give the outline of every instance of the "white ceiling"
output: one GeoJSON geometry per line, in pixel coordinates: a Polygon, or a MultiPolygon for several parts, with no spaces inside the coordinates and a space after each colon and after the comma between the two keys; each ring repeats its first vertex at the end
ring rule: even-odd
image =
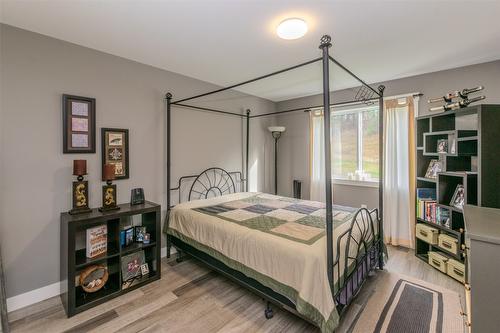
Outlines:
{"type": "MultiPolygon", "coordinates": [[[[312,59],[320,55],[318,48],[320,36],[328,32],[333,38],[333,56],[368,82],[376,82],[500,59],[500,1],[427,1],[423,0],[405,1],[330,1],[232,0],[92,0],[2,0],[2,22],[140,62],[220,85],[228,85],[312,59]],[[274,32],[277,24],[286,17],[302,17],[309,23],[309,32],[304,38],[293,41],[280,40],[274,32]]],[[[293,73],[242,88],[242,91],[277,101],[321,92],[321,70],[318,63],[293,73]]],[[[354,81],[334,71],[334,89],[353,87],[354,81]]]]}

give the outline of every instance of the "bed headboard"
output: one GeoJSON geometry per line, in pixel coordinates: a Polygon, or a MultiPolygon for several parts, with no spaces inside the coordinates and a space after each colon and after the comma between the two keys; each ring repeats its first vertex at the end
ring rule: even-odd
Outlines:
{"type": "Polygon", "coordinates": [[[174,191],[178,191],[178,203],[188,200],[187,201],[210,198],[232,193],[242,192],[244,179],[242,179],[242,173],[238,171],[229,172],[219,167],[211,167],[196,175],[183,176],[179,178],[178,186],[169,190],[174,191]],[[190,190],[186,192],[187,188],[190,190]]]}

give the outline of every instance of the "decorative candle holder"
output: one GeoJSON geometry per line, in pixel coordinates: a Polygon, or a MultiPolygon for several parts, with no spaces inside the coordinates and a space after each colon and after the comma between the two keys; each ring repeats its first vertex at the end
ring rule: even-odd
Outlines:
{"type": "Polygon", "coordinates": [[[102,207],[99,208],[99,211],[103,212],[107,211],[116,210],[120,209],[116,202],[117,195],[116,186],[111,183],[115,178],[115,164],[105,164],[103,170],[103,178],[106,182],[106,185],[103,185],[102,190],[102,207]]]}
{"type": "Polygon", "coordinates": [[[73,181],[72,188],[72,208],[69,212],[69,214],[78,214],[91,212],[91,210],[88,203],[89,203],[88,182],[84,179],[84,175],[87,175],[87,165],[86,160],[73,160],[73,175],[77,176],[77,181],[73,181]]]}

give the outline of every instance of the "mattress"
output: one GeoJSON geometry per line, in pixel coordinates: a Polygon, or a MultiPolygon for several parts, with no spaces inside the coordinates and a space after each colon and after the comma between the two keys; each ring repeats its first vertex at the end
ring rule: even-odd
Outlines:
{"type": "MultiPolygon", "coordinates": [[[[227,266],[237,270],[290,299],[296,306],[298,312],[315,323],[324,332],[331,332],[338,325],[339,317],[329,285],[327,274],[327,262],[325,228],[325,205],[319,202],[295,199],[260,193],[245,192],[230,194],[214,198],[187,202],[177,205],[171,210],[168,222],[167,233],[175,237],[222,262],[227,266]]],[[[334,206],[334,258],[336,258],[336,244],[339,236],[347,230],[357,209],[343,206],[334,206]]],[[[334,281],[337,289],[342,286],[344,272],[335,270],[334,281]]],[[[344,253],[340,252],[340,261],[344,260],[344,253]]]]}

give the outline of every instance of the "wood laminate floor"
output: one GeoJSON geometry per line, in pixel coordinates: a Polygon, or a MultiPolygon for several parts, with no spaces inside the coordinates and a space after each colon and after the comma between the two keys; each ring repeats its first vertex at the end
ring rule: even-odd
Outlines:
{"type": "MultiPolygon", "coordinates": [[[[162,260],[162,279],[68,319],[58,296],[8,314],[12,332],[144,332],[267,332],[320,332],[315,327],[285,311],[275,309],[275,316],[268,321],[264,316],[265,302],[250,292],[207,268],[195,260],[190,259],[178,264],[173,260],[162,260]]],[[[415,257],[413,252],[403,248],[389,247],[389,260],[386,267],[387,270],[415,277],[458,292],[463,300],[464,294],[462,285],[439,272],[415,257]]],[[[342,318],[337,332],[349,332],[377,284],[377,277],[375,273],[368,281],[354,302],[342,318]]]]}

